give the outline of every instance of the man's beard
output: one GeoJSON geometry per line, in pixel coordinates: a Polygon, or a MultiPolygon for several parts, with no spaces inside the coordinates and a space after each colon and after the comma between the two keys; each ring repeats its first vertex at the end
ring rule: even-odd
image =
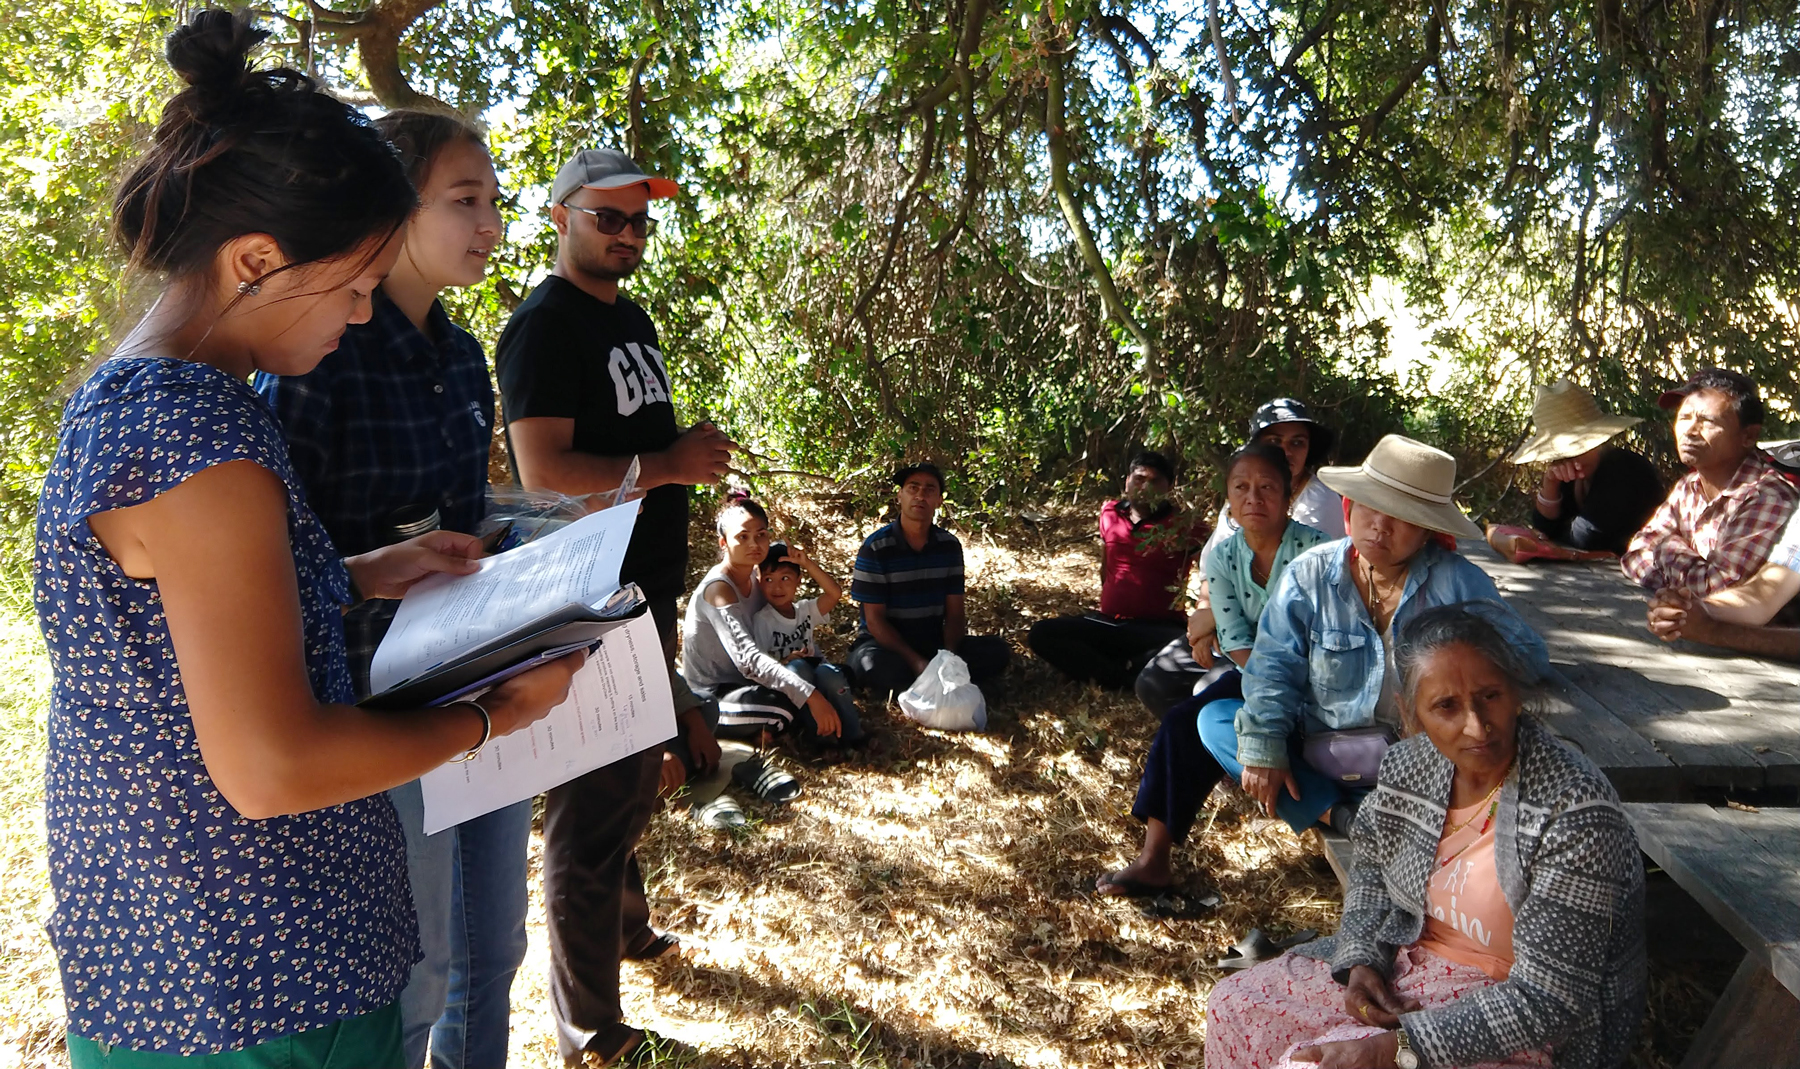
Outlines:
{"type": "Polygon", "coordinates": [[[618,282],[632,275],[641,263],[641,257],[635,258],[633,262],[618,267],[604,255],[577,255],[575,266],[585,275],[606,282],[618,282]]]}

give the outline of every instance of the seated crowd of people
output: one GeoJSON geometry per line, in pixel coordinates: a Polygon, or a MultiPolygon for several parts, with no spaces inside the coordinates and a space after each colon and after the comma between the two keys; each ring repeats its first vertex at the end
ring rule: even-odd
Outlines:
{"type": "MultiPolygon", "coordinates": [[[[372,123],[298,72],[248,62],[261,36],[245,15],[203,10],[168,38],[168,61],[185,82],[114,201],[119,237],[134,266],[164,279],[163,296],[71,397],[37,517],[36,603],[54,669],[46,792],[53,942],[62,970],[72,1066],[492,1067],[506,1063],[512,980],[525,954],[530,801],[426,836],[418,776],[536,721],[565,698],[577,653],[439,709],[369,712],[370,662],[404,592],[425,576],[474,570],[497,404],[480,344],[447,315],[439,294],[479,283],[501,234],[499,185],[481,133],[452,115],[397,110],[372,123]]],[[[1207,1066],[1617,1066],[1631,1045],[1646,999],[1642,869],[1634,838],[1607,779],[1530,717],[1532,693],[1550,670],[1545,646],[1456,545],[1484,535],[1455,504],[1456,460],[1429,444],[1389,434],[1356,466],[1329,466],[1336,435],[1297,399],[1260,406],[1222,471],[1225,503],[1216,519],[1177,503],[1175,464],[1153,451],[1131,459],[1120,497],[1102,505],[1099,609],[1035,623],[1028,647],[1068,679],[1135,693],[1157,722],[1132,812],[1145,826],[1137,857],[1093,882],[1099,896],[1158,897],[1173,886],[1172,856],[1216,785],[1229,778],[1290,829],[1350,835],[1356,856],[1339,932],[1280,954],[1247,953],[1209,998],[1207,1066]]],[[[998,687],[1015,658],[1005,638],[969,634],[962,542],[938,524],[946,474],[922,461],[894,473],[894,518],[862,541],[847,589],[745,495],[728,495],[714,518],[718,560],[688,589],[689,490],[725,477],[738,444],[711,422],[682,428],[655,323],[619,287],[641,263],[657,223],[648,206],[678,190],[615,150],[590,148],[568,159],[549,190],[557,262],[510,318],[494,356],[508,450],[520,484],[576,497],[613,492],[633,470],[645,494],[620,576],[642,589],[664,646],[676,714],[676,738],[560,785],[544,797],[542,871],[557,1048],[568,1065],[620,1065],[647,1049],[620,1004],[619,962],[678,953],[678,937],[653,929],[635,848],[660,800],[720,768],[723,738],[750,744],[730,781],[764,803],[783,804],[803,789],[770,749],[784,735],[843,753],[877,743],[860,705],[907,691],[941,650],[963,658],[976,685],[998,687]],[[844,665],[826,659],[828,620],[848,596],[858,617],[844,665]]],[[[1545,464],[1532,522],[1543,537],[1585,551],[1614,552],[1648,597],[1654,633],[1800,659],[1800,630],[1782,626],[1800,583],[1795,481],[1757,446],[1764,406],[1743,375],[1707,368],[1664,396],[1685,474],[1665,497],[1655,466],[1611,440],[1630,426],[1568,382],[1539,390],[1535,436],[1514,459],[1545,464]]],[[[728,791],[694,810],[712,828],[744,823],[743,806],[728,791]]]]}

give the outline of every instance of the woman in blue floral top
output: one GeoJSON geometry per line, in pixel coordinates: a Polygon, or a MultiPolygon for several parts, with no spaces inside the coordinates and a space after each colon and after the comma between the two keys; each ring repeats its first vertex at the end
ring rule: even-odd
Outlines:
{"type": "Polygon", "coordinates": [[[225,12],[204,11],[169,37],[166,56],[189,86],[168,103],[151,149],[126,179],[113,204],[118,232],[135,265],[167,280],[153,308],[70,400],[38,510],[35,598],[54,669],[45,798],[55,910],[48,926],[62,967],[72,1066],[148,1066],[207,1055],[211,1066],[401,1066],[395,1000],[418,950],[400,830],[383,791],[539,717],[563,698],[577,659],[523,675],[475,703],[396,714],[369,714],[352,707],[340,612],[363,596],[396,597],[426,573],[473,571],[474,539],[447,532],[343,560],[305,503],[272,412],[244,382],[254,370],[301,374],[334,348],[346,325],[369,317],[369,295],[394,262],[415,195],[392,151],[358,114],[291,69],[252,71],[246,56],[264,34],[225,12]]]}

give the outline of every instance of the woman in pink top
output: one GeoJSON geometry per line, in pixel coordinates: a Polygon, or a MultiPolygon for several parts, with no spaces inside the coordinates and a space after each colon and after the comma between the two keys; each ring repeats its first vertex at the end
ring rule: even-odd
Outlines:
{"type": "Polygon", "coordinates": [[[1313,1065],[1351,1069],[1552,1066],[1562,1069],[1610,1069],[1623,1063],[1642,1019],[1645,981],[1642,862],[1613,788],[1594,766],[1521,712],[1529,670],[1474,602],[1426,609],[1404,626],[1395,653],[1407,738],[1387,750],[1376,789],[1360,807],[1352,832],[1356,853],[1339,932],[1218,983],[1207,1005],[1206,1069],[1266,1069],[1313,1065]]]}

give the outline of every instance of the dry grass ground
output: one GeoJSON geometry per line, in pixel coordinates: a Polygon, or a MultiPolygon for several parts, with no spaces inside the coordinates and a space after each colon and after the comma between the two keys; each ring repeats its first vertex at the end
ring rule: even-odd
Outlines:
{"type": "MultiPolygon", "coordinates": [[[[752,807],[752,825],[735,835],[702,830],[676,807],[654,820],[641,852],[659,925],[680,934],[686,954],[678,964],[624,967],[628,1016],[699,1051],[671,1062],[739,1066],[1153,1067],[1201,1065],[1205,998],[1220,974],[1210,963],[1245,929],[1335,928],[1339,891],[1320,855],[1230,793],[1216,793],[1180,863],[1179,880],[1219,891],[1222,906],[1198,920],[1152,920],[1127,903],[1093,897],[1090,880],[1135,853],[1139,831],[1127,812],[1154,723],[1130,697],[1068,685],[1024,654],[1023,637],[1033,619],[1087,607],[1097,596],[1097,548],[1086,508],[996,537],[967,536],[973,628],[1007,635],[1020,655],[985,735],[923,732],[891,710],[869,709],[866,720],[895,734],[894,750],[876,759],[799,768],[806,792],[787,808],[752,807]]],[[[63,1065],[58,987],[41,924],[45,909],[40,798],[44,672],[34,630],[16,596],[5,618],[0,676],[0,866],[0,1065],[63,1065]]],[[[534,841],[531,952],[514,988],[513,1066],[555,1067],[545,984],[547,958],[534,841]]],[[[1637,1065],[1672,1066],[1724,979],[1658,970],[1651,1024],[1637,1065]]],[[[776,515],[777,534],[796,535],[836,574],[846,577],[858,538],[875,524],[810,504],[776,515]]],[[[703,524],[695,524],[697,563],[713,553],[703,524]]],[[[836,642],[847,641],[852,614],[838,612],[836,642]]]]}

